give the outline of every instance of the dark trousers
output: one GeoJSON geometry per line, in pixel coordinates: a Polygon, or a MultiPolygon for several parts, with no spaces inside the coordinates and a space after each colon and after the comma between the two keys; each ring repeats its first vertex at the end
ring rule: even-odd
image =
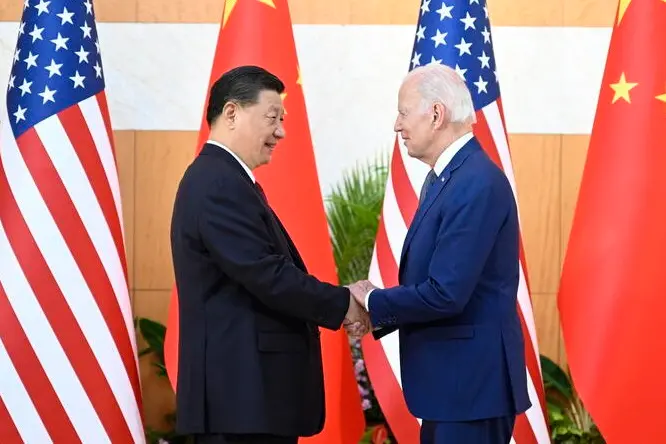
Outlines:
{"type": "Polygon", "coordinates": [[[464,422],[439,422],[423,421],[421,429],[421,444],[509,444],[511,439],[515,421],[515,416],[502,417],[483,420],[464,422]]]}
{"type": "Polygon", "coordinates": [[[257,434],[207,434],[203,435],[194,435],[194,444],[233,444],[237,443],[250,444],[297,444],[298,438],[296,437],[284,437],[271,435],[257,434]]]}

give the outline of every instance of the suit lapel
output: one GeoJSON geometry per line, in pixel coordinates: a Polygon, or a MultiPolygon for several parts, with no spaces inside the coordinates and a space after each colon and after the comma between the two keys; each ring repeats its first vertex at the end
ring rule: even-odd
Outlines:
{"type": "Polygon", "coordinates": [[[450,181],[451,176],[460,165],[466,160],[469,155],[480,148],[476,139],[472,138],[453,158],[449,164],[445,168],[440,175],[427,194],[424,202],[418,207],[412,223],[409,228],[402,248],[400,266],[404,261],[404,257],[413,238],[415,233],[419,227],[425,216],[432,206],[439,195],[450,181]]]}
{"type": "Polygon", "coordinates": [[[258,190],[256,191],[265,207],[268,211],[271,222],[272,231],[276,240],[284,252],[292,259],[296,266],[307,272],[305,264],[303,260],[285,228],[277,215],[273,210],[263,195],[258,190]]]}
{"type": "Polygon", "coordinates": [[[432,188],[429,190],[425,200],[418,208],[412,223],[407,233],[405,241],[405,246],[403,249],[403,255],[406,247],[412,239],[415,232],[418,228],[423,219],[441,191],[443,190],[451,175],[450,171],[444,170],[436,182],[432,184],[432,188]]]}
{"type": "Polygon", "coordinates": [[[207,156],[212,156],[221,158],[231,165],[238,173],[254,190],[261,201],[268,211],[271,218],[271,225],[273,236],[280,247],[294,262],[300,268],[304,271],[307,271],[303,261],[288,233],[275,213],[250,177],[234,157],[222,148],[213,144],[207,143],[202,148],[200,155],[207,156]]]}
{"type": "Polygon", "coordinates": [[[283,243],[286,244],[287,250],[290,254],[296,265],[304,271],[307,271],[304,262],[301,257],[297,249],[284,226],[283,225],[275,212],[269,207],[274,220],[278,226],[280,231],[281,236],[278,236],[283,243]]]}

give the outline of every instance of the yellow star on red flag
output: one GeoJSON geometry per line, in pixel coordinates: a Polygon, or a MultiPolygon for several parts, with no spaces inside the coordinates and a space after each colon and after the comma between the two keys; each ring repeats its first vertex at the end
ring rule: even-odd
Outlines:
{"type": "Polygon", "coordinates": [[[610,86],[615,92],[612,103],[614,103],[621,98],[631,104],[630,94],[629,93],[632,89],[638,85],[638,83],[631,83],[627,82],[625,77],[625,73],[623,72],[618,82],[610,85],[610,86]]]}
{"type": "Polygon", "coordinates": [[[619,3],[617,21],[617,25],[619,25],[626,12],[627,9],[632,0],[620,0],[619,3]]]}
{"type": "MultiPolygon", "coordinates": [[[[656,96],[656,99],[661,101],[665,103],[666,103],[666,91],[665,93],[660,95],[656,96]]],[[[664,0],[662,1],[666,2],[666,0],[664,0]]]]}
{"type": "MultiPolygon", "coordinates": [[[[223,28],[225,26],[236,4],[240,0],[226,0],[224,9],[224,13],[223,17],[222,26],[223,28]]],[[[276,7],[273,0],[241,0],[244,1],[257,1],[271,7],[275,9],[276,7]]]]}

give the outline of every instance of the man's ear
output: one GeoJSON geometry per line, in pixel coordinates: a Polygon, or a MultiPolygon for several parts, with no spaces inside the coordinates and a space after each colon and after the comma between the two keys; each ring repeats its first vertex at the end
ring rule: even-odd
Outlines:
{"type": "Polygon", "coordinates": [[[230,126],[234,127],[233,126],[237,118],[238,112],[238,105],[234,102],[227,102],[224,106],[220,117],[230,126]]]}
{"type": "Polygon", "coordinates": [[[448,111],[444,105],[438,102],[433,105],[433,112],[432,123],[434,128],[439,128],[445,125],[448,120],[448,111]]]}

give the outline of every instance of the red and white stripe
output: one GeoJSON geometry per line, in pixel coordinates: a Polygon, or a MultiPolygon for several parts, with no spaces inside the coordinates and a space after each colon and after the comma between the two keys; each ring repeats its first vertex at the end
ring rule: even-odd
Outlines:
{"type": "MultiPolygon", "coordinates": [[[[417,207],[419,191],[427,170],[421,163],[409,157],[396,139],[388,177],[381,218],[368,278],[376,285],[383,288],[398,285],[398,271],[400,255],[405,237],[417,207]]],[[[367,336],[363,341],[363,350],[368,371],[375,393],[394,435],[400,443],[419,443],[420,418],[416,418],[408,411],[402,392],[399,357],[399,335],[395,332],[376,341],[367,336]]],[[[530,295],[524,254],[521,240],[520,263],[520,279],[518,291],[518,305],[525,342],[526,371],[528,376],[528,391],[532,406],[527,412],[517,418],[512,441],[517,444],[551,443],[546,417],[546,409],[535,324],[530,295]]],[[[510,182],[517,200],[515,181],[500,99],[477,111],[477,123],[474,132],[484,149],[495,162],[502,167],[510,182]]]]}
{"type": "MultiPolygon", "coordinates": [[[[106,99],[103,92],[42,121],[16,139],[8,124],[0,127],[0,372],[0,442],[11,444],[25,442],[144,443],[145,439],[141,416],[141,396],[135,338],[128,286],[119,184],[106,99]]],[[[4,109],[1,121],[9,121],[4,109]]]]}

